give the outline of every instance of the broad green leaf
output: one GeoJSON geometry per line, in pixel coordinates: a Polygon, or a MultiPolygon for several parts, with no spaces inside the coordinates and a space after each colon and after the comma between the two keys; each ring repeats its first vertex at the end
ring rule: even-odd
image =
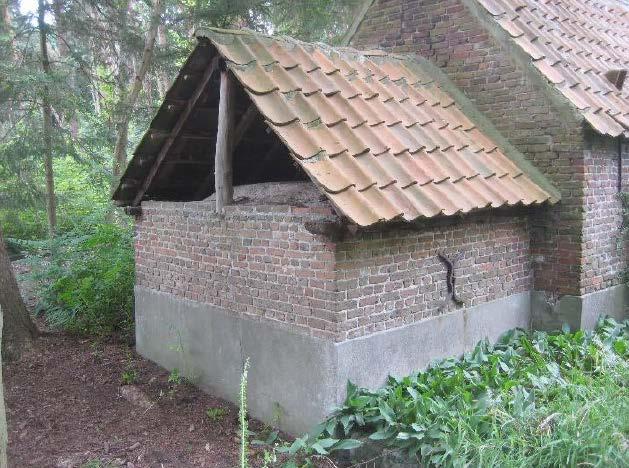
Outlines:
{"type": "Polygon", "coordinates": [[[310,447],[319,454],[322,455],[327,455],[328,453],[321,445],[320,443],[316,442],[310,447]]]}
{"type": "Polygon", "coordinates": [[[324,439],[319,439],[317,442],[320,446],[324,448],[328,448],[332,446],[338,442],[339,440],[337,439],[328,438],[324,439]]]}
{"type": "Polygon", "coordinates": [[[332,447],[332,450],[347,450],[351,449],[356,448],[362,445],[362,442],[358,440],[354,439],[345,439],[343,440],[342,440],[332,447]]]}

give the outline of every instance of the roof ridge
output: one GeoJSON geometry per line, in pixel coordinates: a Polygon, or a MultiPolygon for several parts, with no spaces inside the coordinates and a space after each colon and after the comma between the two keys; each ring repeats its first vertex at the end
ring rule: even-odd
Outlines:
{"type": "Polygon", "coordinates": [[[387,56],[385,57],[401,60],[405,60],[410,57],[406,54],[401,54],[387,51],[379,48],[375,49],[361,50],[350,46],[344,45],[334,46],[321,41],[313,42],[308,42],[286,35],[277,35],[260,32],[246,28],[240,29],[229,29],[214,27],[198,27],[193,34],[193,37],[200,39],[202,38],[211,39],[211,33],[224,35],[247,36],[251,36],[268,39],[274,41],[279,41],[311,47],[317,47],[323,50],[331,51],[335,53],[353,55],[363,57],[368,57],[387,56]]]}

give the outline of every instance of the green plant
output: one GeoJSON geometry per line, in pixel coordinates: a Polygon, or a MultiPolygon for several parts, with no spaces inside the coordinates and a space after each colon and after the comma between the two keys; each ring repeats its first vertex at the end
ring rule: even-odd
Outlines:
{"type": "Polygon", "coordinates": [[[215,422],[223,420],[226,414],[226,410],[224,408],[218,407],[211,407],[206,410],[206,415],[210,421],[215,422]]]}
{"type": "Polygon", "coordinates": [[[81,465],[81,468],[101,468],[104,466],[100,460],[98,459],[92,459],[81,465]]]}
{"type": "Polygon", "coordinates": [[[137,380],[138,374],[134,366],[133,358],[132,354],[130,350],[127,350],[125,370],[121,373],[121,381],[122,385],[130,385],[134,384],[137,380]]]}
{"type": "Polygon", "coordinates": [[[30,258],[37,272],[34,276],[40,286],[39,292],[40,302],[38,309],[44,313],[50,325],[73,333],[102,336],[118,332],[131,336],[133,329],[133,305],[134,261],[131,228],[111,224],[93,224],[86,220],[87,224],[78,226],[71,232],[60,236],[51,242],[22,242],[21,246],[35,252],[30,258]]]}
{"type": "Polygon", "coordinates": [[[239,400],[239,422],[240,444],[240,449],[239,462],[240,468],[248,468],[249,465],[248,458],[249,443],[248,445],[249,434],[247,416],[247,390],[248,380],[249,358],[245,360],[241,377],[239,400]]]}
{"type": "Polygon", "coordinates": [[[268,468],[275,465],[277,463],[278,459],[277,455],[276,455],[275,451],[269,451],[265,450],[263,458],[263,468],[268,468]]]}
{"type": "Polygon", "coordinates": [[[182,378],[179,372],[179,368],[173,368],[169,374],[168,379],[168,383],[175,385],[180,385],[182,381],[182,378]]]}
{"type": "Polygon", "coordinates": [[[137,371],[133,369],[126,369],[121,375],[121,383],[124,385],[130,385],[134,384],[137,380],[137,371]]]}
{"type": "Polygon", "coordinates": [[[349,382],[345,404],[310,434],[297,439],[283,451],[307,457],[313,453],[322,454],[360,444],[355,438],[373,443],[405,455],[406,459],[428,466],[499,466],[510,467],[541,466],[628,466],[629,458],[626,448],[629,437],[629,320],[619,324],[612,319],[600,320],[595,332],[529,333],[518,330],[509,331],[495,346],[483,341],[460,359],[446,359],[424,371],[401,378],[390,377],[382,389],[374,391],[359,388],[349,382]]]}

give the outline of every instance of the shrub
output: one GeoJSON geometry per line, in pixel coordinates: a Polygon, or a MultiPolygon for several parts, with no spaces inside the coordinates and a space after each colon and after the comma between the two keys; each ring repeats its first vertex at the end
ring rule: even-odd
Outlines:
{"type": "Polygon", "coordinates": [[[49,250],[41,252],[36,256],[34,264],[40,267],[36,277],[40,286],[40,303],[38,309],[44,313],[50,325],[74,333],[101,336],[119,332],[130,334],[133,328],[133,307],[134,261],[131,227],[102,223],[88,223],[56,238],[49,246],[49,250]]]}

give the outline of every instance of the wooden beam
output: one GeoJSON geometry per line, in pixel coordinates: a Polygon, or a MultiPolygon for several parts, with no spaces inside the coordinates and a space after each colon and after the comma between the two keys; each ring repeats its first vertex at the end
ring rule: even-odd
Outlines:
{"type": "Polygon", "coordinates": [[[356,33],[360,25],[364,19],[369,9],[375,1],[373,0],[365,0],[354,20],[344,35],[341,41],[341,46],[348,46],[356,33]]]}
{"type": "Polygon", "coordinates": [[[232,146],[232,150],[236,150],[235,149],[243,137],[246,132],[252,124],[258,114],[258,112],[254,104],[250,104],[250,105],[240,119],[233,133],[232,146]]]}
{"type": "MultiPolygon", "coordinates": [[[[255,118],[258,114],[257,109],[253,103],[251,103],[240,119],[233,133],[233,138],[231,142],[232,153],[236,149],[238,145],[243,138],[246,132],[255,120],[255,118]]],[[[196,193],[196,198],[200,197],[204,193],[210,182],[213,174],[209,174],[203,181],[196,193]]]]}
{"type": "Polygon", "coordinates": [[[215,180],[215,191],[216,211],[219,215],[224,213],[224,207],[233,203],[233,157],[232,159],[233,139],[234,105],[235,104],[233,79],[227,70],[221,70],[220,93],[217,136],[216,140],[214,172],[215,180]]]}
{"type": "Polygon", "coordinates": [[[164,143],[155,161],[137,194],[134,197],[132,205],[137,206],[141,201],[144,195],[148,189],[170,148],[181,131],[189,116],[210,80],[213,75],[219,68],[219,57],[215,56],[205,71],[198,85],[182,113],[179,117],[170,135],[164,143]]]}
{"type": "MultiPolygon", "coordinates": [[[[185,106],[188,101],[184,100],[173,100],[169,99],[164,107],[165,111],[172,112],[178,111],[185,106]]],[[[217,107],[201,106],[196,108],[197,111],[206,112],[217,112],[217,107]]]]}
{"type": "Polygon", "coordinates": [[[209,161],[205,160],[176,160],[170,161],[164,161],[164,165],[187,166],[210,166],[213,164],[209,161]]]}
{"type": "MultiPolygon", "coordinates": [[[[193,140],[213,140],[217,137],[215,135],[203,134],[182,133],[179,136],[180,139],[193,140]]],[[[150,137],[153,140],[160,138],[167,138],[172,136],[172,132],[170,133],[168,132],[152,131],[150,137]]]]}

